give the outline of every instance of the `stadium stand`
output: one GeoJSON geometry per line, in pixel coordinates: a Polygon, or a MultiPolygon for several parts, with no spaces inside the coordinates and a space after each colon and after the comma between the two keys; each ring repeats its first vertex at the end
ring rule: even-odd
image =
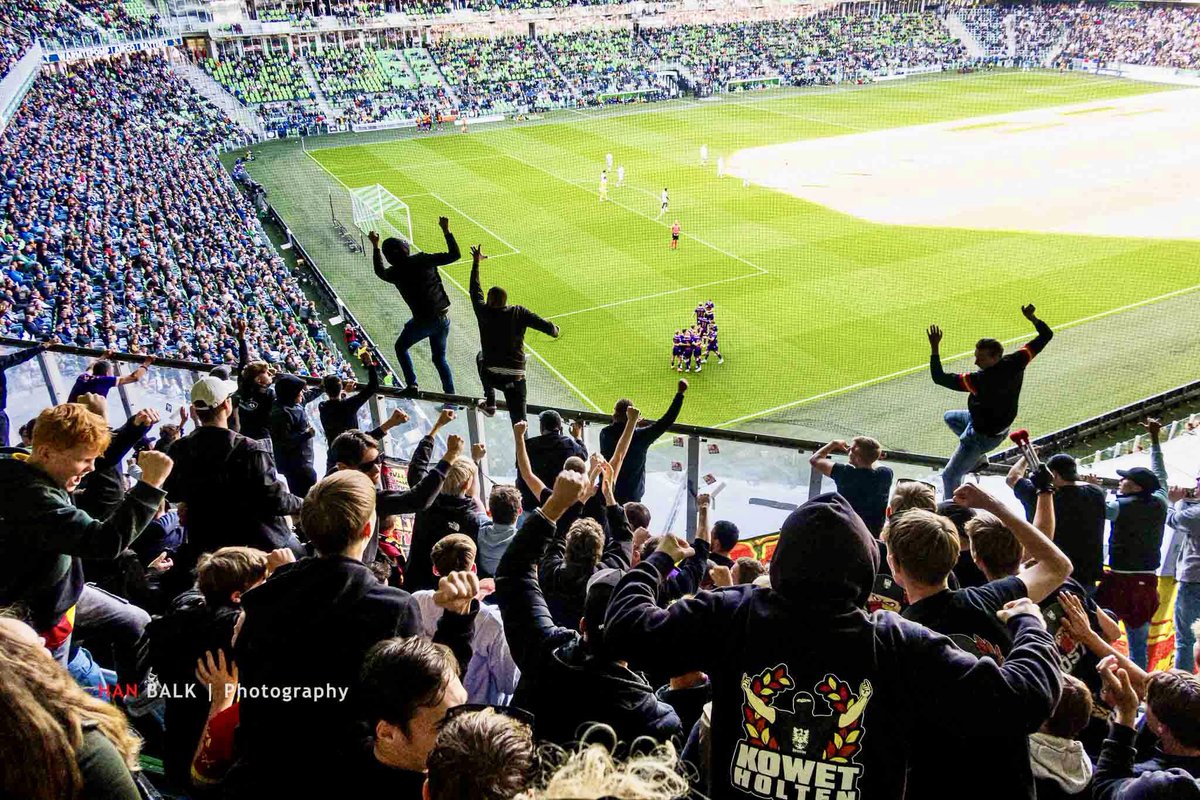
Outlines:
{"type": "Polygon", "coordinates": [[[11,0],[0,5],[0,23],[23,31],[30,35],[36,35],[50,39],[73,40],[84,36],[90,30],[78,14],[63,0],[11,0]]]}
{"type": "Polygon", "coordinates": [[[11,27],[5,27],[0,33],[0,76],[6,74],[9,70],[29,49],[32,41],[23,33],[11,27]]]}
{"type": "Polygon", "coordinates": [[[623,98],[643,100],[659,99],[665,95],[665,90],[643,59],[644,53],[630,31],[584,31],[540,36],[540,42],[563,73],[571,81],[579,95],[589,103],[620,102],[623,98]]]}
{"type": "Polygon", "coordinates": [[[1078,21],[1070,27],[1062,53],[1063,57],[1181,69],[1200,69],[1200,9],[1190,6],[1177,8],[1111,8],[1097,9],[1085,8],[1077,12],[1078,21]]]}
{"type": "Polygon", "coordinates": [[[429,53],[438,64],[442,74],[459,95],[460,111],[470,114],[513,113],[562,107],[573,104],[573,95],[535,40],[525,37],[503,37],[494,39],[472,38],[446,38],[429,46],[429,53]]]}
{"type": "Polygon", "coordinates": [[[239,100],[246,105],[311,99],[312,94],[291,57],[273,53],[253,52],[237,57],[230,56],[226,59],[208,58],[203,63],[204,69],[239,100]]]}
{"type": "Polygon", "coordinates": [[[76,0],[73,5],[89,17],[100,27],[135,37],[152,35],[159,31],[157,14],[150,11],[143,0],[76,0]]]}
{"type": "Polygon", "coordinates": [[[1009,46],[1008,37],[1008,30],[1005,24],[1006,13],[996,8],[987,6],[960,7],[955,10],[965,27],[983,48],[986,55],[1008,55],[1009,46]]]}
{"type": "Polygon", "coordinates": [[[21,338],[58,337],[62,342],[223,362],[238,357],[231,329],[237,319],[251,320],[250,346],[265,360],[301,374],[319,374],[339,368],[339,358],[299,285],[273,250],[251,207],[211,155],[211,148],[237,133],[233,124],[167,69],[161,57],[146,57],[75,65],[65,74],[43,73],[3,135],[3,185],[0,200],[9,211],[3,258],[6,333],[21,338]],[[107,164],[98,174],[76,173],[69,165],[91,162],[103,152],[107,164]],[[125,105],[122,99],[137,94],[142,103],[125,105]],[[136,180],[114,180],[115,175],[136,176],[136,180]],[[120,107],[120,113],[97,112],[120,107]]]}

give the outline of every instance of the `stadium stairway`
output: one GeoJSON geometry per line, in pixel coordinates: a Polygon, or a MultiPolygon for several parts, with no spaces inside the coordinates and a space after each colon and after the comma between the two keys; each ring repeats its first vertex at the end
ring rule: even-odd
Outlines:
{"type": "Polygon", "coordinates": [[[1008,53],[1010,57],[1015,57],[1017,53],[1017,35],[1015,17],[1011,14],[1007,14],[1004,18],[1004,22],[1007,33],[1008,53]]]}
{"type": "Polygon", "coordinates": [[[320,84],[307,59],[298,53],[296,60],[301,76],[312,93],[319,110],[326,120],[335,120],[341,116],[340,112],[331,105],[321,88],[320,84]]]}
{"type": "Polygon", "coordinates": [[[262,140],[267,138],[267,132],[258,115],[248,109],[203,70],[186,61],[173,59],[170,64],[171,70],[188,82],[197,92],[223,111],[230,118],[252,133],[256,139],[262,140]]]}
{"type": "MultiPolygon", "coordinates": [[[[423,47],[416,49],[423,52],[429,63],[433,66],[437,76],[446,90],[447,94],[456,106],[460,104],[461,100],[453,85],[448,80],[442,68],[442,66],[429,50],[423,47]]],[[[406,60],[409,54],[406,51],[406,60]]]]}
{"type": "Polygon", "coordinates": [[[542,55],[551,66],[555,74],[559,79],[570,91],[577,102],[582,102],[582,97],[574,81],[569,80],[565,74],[546,48],[540,39],[535,37],[534,40],[538,48],[542,55]]]}
{"type": "Polygon", "coordinates": [[[987,55],[986,50],[966,26],[958,15],[951,11],[944,16],[943,20],[947,28],[952,35],[963,43],[967,50],[969,56],[973,58],[981,58],[987,55]]]}

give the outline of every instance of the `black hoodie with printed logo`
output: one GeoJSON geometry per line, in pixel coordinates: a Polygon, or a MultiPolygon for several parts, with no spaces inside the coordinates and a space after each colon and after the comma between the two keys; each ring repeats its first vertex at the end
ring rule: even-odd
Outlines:
{"type": "MultiPolygon", "coordinates": [[[[605,646],[614,658],[628,658],[631,666],[671,675],[703,670],[712,680],[712,796],[718,800],[785,797],[902,798],[908,761],[915,751],[935,751],[949,738],[984,725],[997,732],[1032,732],[1051,713],[1062,687],[1054,641],[1035,617],[1017,616],[1009,624],[1015,643],[1004,666],[964,653],[947,638],[889,612],[864,612],[879,562],[873,537],[842,496],[827,493],[797,509],[784,524],[771,567],[771,588],[736,586],[699,594],[661,609],[654,603],[659,584],[672,568],[670,556],[656,552],[627,574],[617,587],[607,614],[605,646]]],[[[979,751],[977,774],[990,774],[987,751],[979,751]]]]}

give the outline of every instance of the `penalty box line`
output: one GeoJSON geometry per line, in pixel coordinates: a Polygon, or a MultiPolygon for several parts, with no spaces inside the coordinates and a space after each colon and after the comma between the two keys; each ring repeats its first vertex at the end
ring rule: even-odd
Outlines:
{"type": "Polygon", "coordinates": [[[615,307],[627,304],[644,301],[722,284],[758,277],[768,273],[764,271],[745,274],[699,284],[611,302],[587,308],[570,311],[548,316],[547,319],[553,320],[615,307]]]}
{"type": "MultiPolygon", "coordinates": [[[[722,428],[821,400],[826,399],[916,373],[929,368],[928,362],[909,367],[884,375],[871,378],[767,409],[754,412],[712,426],[716,428],[722,428]]],[[[1200,290],[1200,283],[1070,321],[1054,326],[1056,332],[1076,327],[1091,322],[1200,290]]],[[[952,362],[974,355],[972,350],[941,357],[943,363],[952,362]]],[[[1034,338],[1035,334],[1029,333],[1003,340],[1001,344],[1008,345],[1034,338]]]]}

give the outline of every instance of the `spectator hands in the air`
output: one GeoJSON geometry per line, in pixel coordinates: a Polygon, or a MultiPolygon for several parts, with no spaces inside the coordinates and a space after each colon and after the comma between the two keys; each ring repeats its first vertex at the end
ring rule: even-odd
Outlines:
{"type": "Polygon", "coordinates": [[[569,430],[572,437],[578,440],[582,440],[584,432],[584,423],[579,420],[572,420],[569,430]]]}
{"type": "Polygon", "coordinates": [[[147,566],[148,571],[154,573],[164,573],[170,570],[173,566],[173,561],[168,552],[163,551],[150,562],[147,566]]]}
{"type": "Polygon", "coordinates": [[[442,409],[430,433],[431,436],[435,434],[441,429],[456,419],[456,413],[451,409],[442,409]]]}
{"type": "Polygon", "coordinates": [[[474,264],[479,264],[482,260],[486,260],[488,257],[483,253],[481,244],[477,244],[470,248],[474,264]]]}
{"type": "Polygon", "coordinates": [[[1141,423],[1141,424],[1153,441],[1157,441],[1157,440],[1162,427],[1161,420],[1154,418],[1148,418],[1141,423]]]}
{"type": "Polygon", "coordinates": [[[665,553],[671,557],[673,562],[677,563],[685,558],[692,556],[695,552],[693,548],[683,539],[674,534],[664,534],[659,541],[656,552],[665,553]]]}
{"type": "Polygon", "coordinates": [[[1181,500],[1190,499],[1195,499],[1196,488],[1188,488],[1175,486],[1171,486],[1168,491],[1168,498],[1170,503],[1175,503],[1181,500]]]}
{"type": "Polygon", "coordinates": [[[943,331],[936,325],[931,325],[927,331],[927,335],[931,349],[935,352],[938,350],[943,337],[943,331]]]}
{"type": "Polygon", "coordinates": [[[235,327],[239,339],[244,339],[247,329],[247,321],[244,319],[237,319],[235,327]]]}
{"type": "Polygon", "coordinates": [[[471,445],[471,460],[477,463],[482,461],[486,458],[487,452],[486,444],[479,442],[471,445]]]}
{"type": "Polygon", "coordinates": [[[368,232],[368,239],[375,248],[379,248],[380,238],[380,234],[376,231],[372,230],[368,232]]]}
{"type": "Polygon", "coordinates": [[[445,232],[449,233],[449,221],[448,217],[442,216],[438,220],[439,227],[445,232]]]}
{"type": "Polygon", "coordinates": [[[626,415],[627,421],[630,421],[636,424],[641,419],[641,411],[632,405],[627,408],[626,415]]]}
{"type": "Polygon", "coordinates": [[[1138,694],[1127,670],[1119,666],[1119,660],[1110,655],[1101,660],[1097,667],[1102,682],[1101,699],[1114,710],[1114,718],[1117,724],[1131,728],[1135,725],[1139,703],[1138,694]]]}
{"type": "Polygon", "coordinates": [[[83,406],[93,413],[107,419],[107,402],[105,397],[95,393],[88,392],[79,395],[75,402],[83,406]]]}
{"type": "Polygon", "coordinates": [[[528,421],[522,420],[513,424],[514,436],[519,439],[524,439],[528,428],[528,421]]]}
{"type": "Polygon", "coordinates": [[[437,589],[433,596],[434,604],[448,612],[462,615],[470,612],[472,604],[479,592],[479,580],[476,574],[470,571],[456,571],[440,578],[437,589]]]}
{"type": "Polygon", "coordinates": [[[1061,624],[1067,633],[1077,642],[1087,647],[1090,639],[1096,635],[1092,629],[1082,602],[1073,594],[1063,591],[1058,594],[1059,603],[1063,609],[1064,613],[1061,624]]]}
{"type": "Polygon", "coordinates": [[[1049,469],[1045,464],[1040,464],[1037,470],[1032,473],[1031,477],[1031,481],[1035,488],[1040,493],[1044,493],[1053,492],[1054,487],[1052,474],[1049,469]]]}
{"type": "Polygon", "coordinates": [[[462,437],[454,434],[447,437],[447,448],[444,460],[452,462],[461,456],[465,447],[465,443],[462,437]]]}
{"type": "Polygon", "coordinates": [[[213,705],[225,707],[232,705],[239,683],[237,666],[231,659],[227,664],[224,649],[218,649],[215,658],[213,652],[206,651],[204,657],[197,660],[196,676],[200,683],[206,687],[213,705]]]}
{"type": "Polygon", "coordinates": [[[685,379],[679,379],[678,384],[678,393],[683,394],[687,391],[689,387],[689,382],[685,379]]]}
{"type": "Polygon", "coordinates": [[[572,470],[564,470],[556,476],[551,496],[542,506],[541,510],[546,519],[553,523],[557,521],[567,509],[574,505],[587,490],[587,477],[572,470]]]}
{"type": "Polygon", "coordinates": [[[160,415],[155,409],[147,408],[139,411],[135,414],[132,421],[137,426],[143,428],[151,428],[160,421],[160,415]]]}
{"type": "Polygon", "coordinates": [[[296,559],[294,552],[288,548],[279,548],[270,552],[267,557],[267,574],[269,575],[277,569],[285,564],[294,563],[296,559]]]}
{"type": "Polygon", "coordinates": [[[1026,597],[1006,603],[1004,607],[997,612],[997,616],[1001,621],[1006,623],[1017,616],[1025,615],[1033,617],[1037,620],[1040,627],[1045,628],[1045,623],[1041,611],[1038,605],[1026,597]]]}
{"type": "Polygon", "coordinates": [[[978,509],[994,512],[1001,504],[991,495],[976,484],[963,483],[953,493],[953,502],[961,507],[978,509]]]}
{"type": "Polygon", "coordinates": [[[1028,304],[1021,307],[1021,311],[1025,318],[1032,322],[1037,321],[1036,312],[1036,307],[1032,304],[1028,304]]]}
{"type": "Polygon", "coordinates": [[[701,493],[696,496],[696,504],[698,509],[707,509],[711,507],[712,498],[710,493],[701,493]]]}
{"type": "Polygon", "coordinates": [[[137,458],[137,464],[141,471],[141,480],[146,483],[156,488],[161,488],[173,467],[173,460],[165,454],[151,449],[140,451],[137,458]]]}
{"type": "Polygon", "coordinates": [[[727,587],[733,585],[733,578],[731,568],[721,565],[714,565],[709,570],[709,576],[715,587],[727,587]]]}

